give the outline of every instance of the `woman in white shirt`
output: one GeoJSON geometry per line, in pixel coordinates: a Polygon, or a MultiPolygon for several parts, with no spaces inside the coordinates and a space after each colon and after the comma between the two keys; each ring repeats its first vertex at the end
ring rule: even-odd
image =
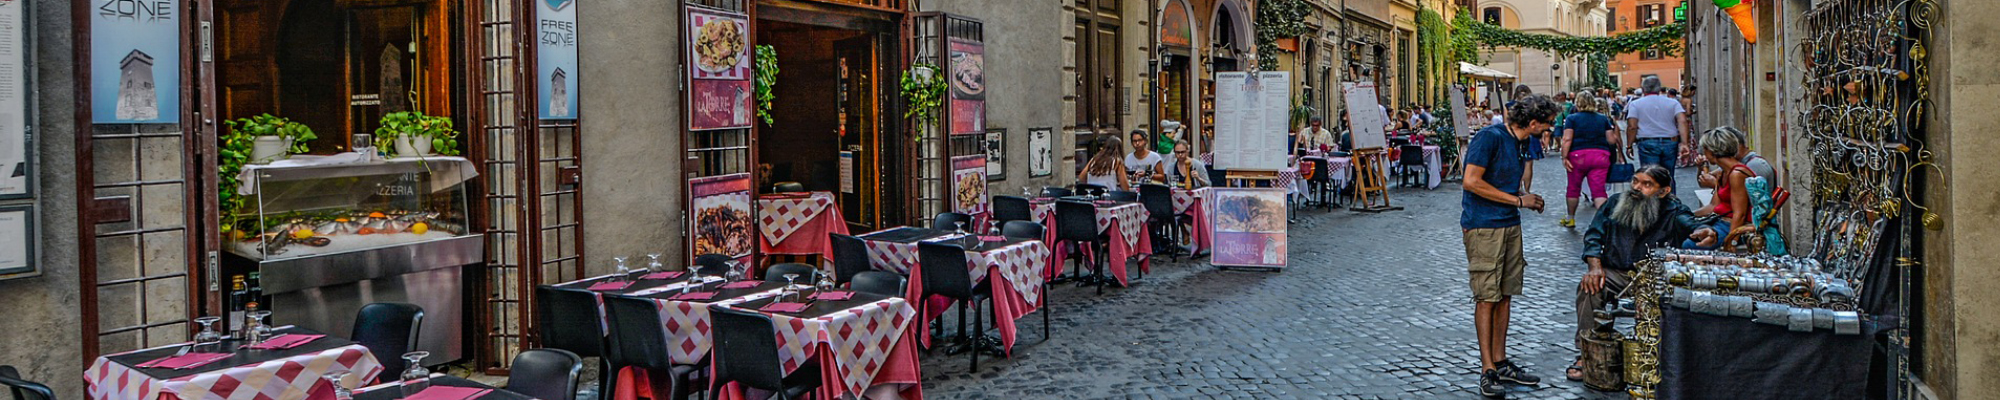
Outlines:
{"type": "Polygon", "coordinates": [[[1108,136],[1102,138],[1099,142],[1096,150],[1092,156],[1085,164],[1077,179],[1083,183],[1101,186],[1113,190],[1125,190],[1129,187],[1122,158],[1120,154],[1122,145],[1117,138],[1108,136]]]}
{"type": "Polygon", "coordinates": [[[1153,147],[1144,130],[1135,130],[1130,133],[1130,152],[1123,159],[1125,169],[1127,173],[1139,178],[1143,181],[1165,181],[1164,157],[1151,149],[1153,147]]]}

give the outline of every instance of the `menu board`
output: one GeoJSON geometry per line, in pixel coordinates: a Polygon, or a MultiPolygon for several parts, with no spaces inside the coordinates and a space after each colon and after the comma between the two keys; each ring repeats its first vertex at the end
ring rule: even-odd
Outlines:
{"type": "Polygon", "coordinates": [[[1382,128],[1389,122],[1383,120],[1383,113],[1379,104],[1374,82],[1362,82],[1360,83],[1343,83],[1343,93],[1352,132],[1351,136],[1354,149],[1378,149],[1386,147],[1386,136],[1382,128]]]}
{"type": "Polygon", "coordinates": [[[755,242],[755,223],[751,208],[751,179],[748,173],[733,174],[698,178],[689,181],[693,233],[689,244],[692,255],[720,254],[736,258],[749,257],[755,242]]]}
{"type": "Polygon", "coordinates": [[[28,69],[24,55],[28,50],[25,6],[27,2],[18,0],[0,0],[0,199],[29,197],[30,191],[28,176],[30,169],[28,162],[31,150],[27,144],[27,127],[30,122],[27,117],[31,111],[28,102],[28,69]]]}
{"type": "Polygon", "coordinates": [[[953,211],[973,215],[982,215],[988,210],[986,159],[984,155],[970,155],[951,158],[952,174],[953,211]]]}
{"type": "Polygon", "coordinates": [[[1287,144],[1288,119],[1291,75],[1288,71],[1260,72],[1254,76],[1247,72],[1219,72],[1215,74],[1216,110],[1215,114],[1214,143],[1215,168],[1230,170],[1251,170],[1274,171],[1288,167],[1287,144]]]}
{"type": "Polygon", "coordinates": [[[748,18],[742,14],[688,6],[687,47],[689,51],[689,130],[700,130],[750,128],[753,116],[751,101],[751,90],[750,50],[748,18]]]}
{"type": "Polygon", "coordinates": [[[1472,123],[1468,118],[1467,101],[1467,95],[1464,87],[1460,86],[1454,85],[1450,91],[1450,99],[1452,110],[1452,120],[1455,126],[1456,132],[1456,136],[1463,137],[1470,136],[1472,123]]]}
{"type": "Polygon", "coordinates": [[[1203,205],[1211,219],[1213,250],[1211,261],[1212,265],[1272,268],[1284,268],[1288,263],[1288,223],[1286,211],[1286,190],[1271,188],[1212,188],[1207,200],[1203,205]]]}

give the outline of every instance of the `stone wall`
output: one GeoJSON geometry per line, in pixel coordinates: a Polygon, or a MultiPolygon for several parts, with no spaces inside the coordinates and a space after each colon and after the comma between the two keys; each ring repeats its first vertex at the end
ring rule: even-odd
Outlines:
{"type": "Polygon", "coordinates": [[[39,122],[35,128],[40,183],[36,190],[41,201],[39,221],[41,246],[38,250],[43,276],[0,282],[0,308],[6,308],[10,329],[6,344],[0,347],[0,365],[15,365],[27,379],[47,383],[62,398],[83,398],[80,319],[79,286],[77,263],[75,180],[71,176],[74,171],[74,85],[70,2],[61,0],[32,0],[35,35],[38,41],[31,56],[39,80],[35,85],[39,122]]]}
{"type": "Polygon", "coordinates": [[[1941,9],[1930,48],[1932,89],[1937,107],[1930,113],[1931,143],[1936,149],[1946,175],[1928,172],[1925,202],[1942,215],[1945,228],[1940,232],[1924,232],[1926,271],[1923,298],[1922,368],[1920,374],[1943,399],[1985,399],[2000,391],[2000,381],[1991,378],[2000,374],[2000,295],[2000,269],[1994,268],[1993,260],[2000,260],[2000,248],[1991,245],[2000,239],[2000,210],[2000,179],[1993,174],[1990,153],[2000,148],[2000,137],[1991,133],[2000,128],[2000,113],[1993,112],[2000,100],[2000,71],[1992,67],[2000,62],[2000,44],[1990,40],[2000,19],[2000,3],[1977,1],[1937,1],[1941,9]]]}
{"type": "Polygon", "coordinates": [[[591,274],[611,272],[611,256],[635,256],[656,252],[672,255],[683,254],[682,177],[681,119],[678,65],[680,57],[679,7],[672,1],[638,0],[608,0],[579,8],[580,73],[579,102],[586,112],[582,141],[584,180],[581,186],[584,211],[586,270],[591,274]]]}

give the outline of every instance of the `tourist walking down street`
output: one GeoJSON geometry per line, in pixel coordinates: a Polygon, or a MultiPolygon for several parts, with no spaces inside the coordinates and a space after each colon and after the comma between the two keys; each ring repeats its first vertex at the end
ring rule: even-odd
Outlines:
{"type": "Polygon", "coordinates": [[[1575,113],[1569,114],[1557,131],[1564,133],[1560,147],[1567,176],[1566,198],[1567,216],[1559,222],[1563,227],[1574,227],[1576,212],[1580,201],[1582,185],[1589,184],[1592,205],[1601,206],[1607,198],[1606,181],[1610,166],[1615,161],[1622,162],[1622,152],[1615,151],[1621,143],[1619,131],[1610,118],[1599,113],[1601,105],[1597,98],[1585,92],[1578,94],[1575,113]]]}
{"type": "Polygon", "coordinates": [[[1510,104],[1504,124],[1489,127],[1475,137],[1466,150],[1465,161],[1467,166],[1460,221],[1468,264],[1469,281],[1475,304],[1474,321],[1481,363],[1480,393],[1489,396],[1499,396],[1505,392],[1504,382],[1526,385],[1537,385],[1541,380],[1507,359],[1506,344],[1513,297],[1522,294],[1523,274],[1527,266],[1523,251],[1520,208],[1542,211],[1544,202],[1540,196],[1527,192],[1524,182],[1531,161],[1521,153],[1535,145],[1528,138],[1551,127],[1559,106],[1547,97],[1530,95],[1510,104]]]}
{"type": "Polygon", "coordinates": [[[1685,110],[1681,103],[1664,95],[1660,80],[1656,77],[1647,77],[1642,84],[1646,95],[1631,102],[1627,109],[1629,126],[1636,130],[1637,144],[1640,163],[1646,165],[1660,165],[1671,169],[1677,167],[1678,156],[1684,146],[1689,146],[1689,126],[1685,110]]]}
{"type": "MultiPolygon", "coordinates": [[[[1716,235],[1714,231],[1695,222],[1689,209],[1673,196],[1673,171],[1656,165],[1646,165],[1634,174],[1631,188],[1620,196],[1609,200],[1599,208],[1585,235],[1582,259],[1588,267],[1577,288],[1575,306],[1578,323],[1576,333],[1577,347],[1581,349],[1589,332],[1600,327],[1595,312],[1617,297],[1631,281],[1636,262],[1646,257],[1649,248],[1671,246],[1684,239],[1690,239],[1705,245],[1712,245],[1716,235]]],[[[1566,371],[1566,378],[1575,381],[1583,379],[1583,364],[1580,356],[1566,371]]]]}

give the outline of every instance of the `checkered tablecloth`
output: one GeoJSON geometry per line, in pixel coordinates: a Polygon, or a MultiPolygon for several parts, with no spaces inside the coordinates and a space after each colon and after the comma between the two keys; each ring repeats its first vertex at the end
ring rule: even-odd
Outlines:
{"type": "Polygon", "coordinates": [[[1352,182],[1352,167],[1353,161],[1352,157],[1335,157],[1327,159],[1329,179],[1337,188],[1346,188],[1352,182]]]}
{"type": "Polygon", "coordinates": [[[808,195],[797,195],[783,194],[759,196],[755,202],[758,208],[759,223],[758,227],[765,240],[770,243],[781,243],[834,205],[834,198],[830,192],[812,192],[808,195]]]}
{"type": "MultiPolygon", "coordinates": [[[[1141,203],[1126,203],[1110,206],[1097,206],[1095,216],[1098,231],[1115,236],[1124,240],[1113,240],[1108,255],[1117,267],[1109,269],[1122,285],[1128,282],[1123,262],[1131,257],[1140,257],[1140,269],[1148,272],[1150,259],[1144,256],[1151,253],[1152,247],[1146,224],[1149,216],[1141,203]]],[[[1057,230],[1054,202],[1037,202],[1031,206],[1032,218],[1043,223],[1045,227],[1045,242],[1054,243],[1057,230]]],[[[1064,256],[1066,252],[1061,249],[1053,249],[1053,256],[1048,273],[1051,277],[1065,263],[1064,256]]]]}
{"type": "Polygon", "coordinates": [[[105,400],[162,399],[198,400],[298,400],[307,398],[314,386],[322,383],[322,374],[340,370],[351,371],[346,384],[353,386],[373,380],[384,368],[368,349],[358,344],[351,345],[260,363],[240,366],[165,380],[156,379],[131,366],[109,360],[111,355],[98,357],[85,372],[88,396],[93,399],[105,400]]]}
{"type": "Polygon", "coordinates": [[[1173,194],[1175,210],[1177,214],[1184,214],[1190,216],[1193,220],[1189,232],[1188,240],[1192,242],[1192,252],[1198,252],[1209,249],[1212,245],[1210,221],[1203,203],[1206,201],[1210,188],[1199,188],[1194,190],[1174,189],[1173,194]]]}
{"type": "Polygon", "coordinates": [[[843,394],[857,397],[869,387],[878,384],[876,377],[892,360],[892,352],[901,347],[899,342],[906,338],[917,311],[902,298],[891,298],[814,318],[799,318],[781,314],[770,314],[771,319],[776,326],[780,360],[788,374],[814,355],[830,356],[831,360],[821,359],[824,376],[838,376],[838,381],[825,382],[824,388],[834,388],[834,398],[841,398],[843,394]]]}
{"type": "Polygon", "coordinates": [[[654,299],[669,346],[669,353],[674,363],[691,365],[699,363],[700,359],[707,355],[713,344],[712,327],[708,306],[712,304],[730,305],[778,296],[783,289],[770,290],[733,298],[704,301],[679,301],[663,299],[654,299]]]}

